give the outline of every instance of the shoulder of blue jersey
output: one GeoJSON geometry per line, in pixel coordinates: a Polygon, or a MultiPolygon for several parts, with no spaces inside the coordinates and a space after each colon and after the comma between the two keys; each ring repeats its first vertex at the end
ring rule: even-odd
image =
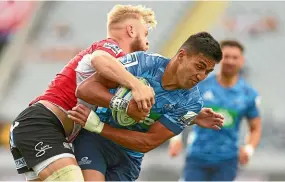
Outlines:
{"type": "Polygon", "coordinates": [[[127,68],[128,67],[133,66],[138,64],[138,59],[137,52],[133,52],[135,53],[126,54],[125,56],[119,58],[120,62],[127,68]]]}
{"type": "Polygon", "coordinates": [[[245,79],[241,78],[240,77],[241,86],[242,86],[245,91],[246,89],[247,94],[252,96],[255,97],[259,95],[258,91],[254,88],[252,88],[254,87],[250,85],[245,79]]]}
{"type": "Polygon", "coordinates": [[[153,63],[151,64],[155,65],[159,67],[160,66],[165,66],[170,60],[170,59],[163,56],[157,53],[147,52],[145,54],[146,60],[150,61],[149,62],[149,64],[153,63]]]}
{"type": "Polygon", "coordinates": [[[163,56],[160,54],[152,52],[146,52],[145,54],[150,56],[159,57],[167,59],[167,58],[163,56]]]}
{"type": "Polygon", "coordinates": [[[200,90],[198,85],[197,85],[190,90],[191,92],[190,91],[191,95],[191,98],[194,99],[196,100],[194,101],[198,101],[202,99],[200,90]]]}
{"type": "Polygon", "coordinates": [[[259,108],[260,108],[261,102],[261,97],[256,89],[251,86],[245,79],[241,78],[240,79],[242,89],[246,92],[246,95],[248,95],[250,99],[254,100],[255,104],[256,107],[259,108]]]}
{"type": "Polygon", "coordinates": [[[166,59],[167,59],[167,58],[157,53],[150,52],[144,51],[137,51],[129,54],[143,55],[145,56],[160,57],[166,59]]]}
{"type": "Polygon", "coordinates": [[[159,54],[155,53],[151,53],[143,51],[138,51],[126,55],[120,58],[119,59],[124,66],[127,67],[132,66],[138,64],[138,60],[139,61],[145,60],[150,63],[151,61],[151,64],[156,65],[164,64],[166,60],[170,60],[169,59],[159,54]]]}
{"type": "Polygon", "coordinates": [[[198,84],[197,87],[196,85],[193,89],[192,87],[192,91],[191,98],[189,102],[193,103],[191,105],[195,104],[194,105],[196,106],[196,111],[199,112],[200,112],[204,104],[201,92],[200,91],[198,84]]]}

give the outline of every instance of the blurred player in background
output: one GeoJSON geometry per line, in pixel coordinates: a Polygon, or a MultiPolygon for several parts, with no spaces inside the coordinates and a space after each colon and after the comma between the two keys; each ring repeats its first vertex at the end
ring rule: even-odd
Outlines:
{"type": "MultiPolygon", "coordinates": [[[[248,163],[256,148],[260,140],[261,132],[261,120],[258,107],[260,100],[258,93],[243,79],[238,75],[244,64],[243,47],[240,43],[234,40],[226,40],[221,42],[223,57],[219,73],[210,77],[199,84],[205,106],[211,108],[215,111],[222,114],[225,119],[223,128],[219,131],[210,130],[196,126],[193,128],[193,132],[189,134],[187,152],[186,163],[184,169],[184,181],[232,181],[235,179],[238,167],[238,163],[244,165],[248,163]],[[249,127],[249,134],[245,145],[239,147],[238,145],[240,122],[246,116],[249,127]]],[[[171,139],[169,147],[169,152],[170,156],[177,156],[182,150],[182,145],[181,134],[171,139]]]]}
{"type": "MultiPolygon", "coordinates": [[[[69,112],[71,118],[76,122],[86,124],[77,137],[74,142],[75,155],[82,170],[86,181],[134,181],[138,178],[140,171],[142,159],[145,153],[157,147],[175,135],[179,134],[185,127],[193,124],[194,118],[196,123],[204,127],[218,129],[222,125],[223,119],[221,115],[215,113],[210,109],[205,109],[200,113],[203,104],[199,89],[196,84],[206,78],[209,73],[213,71],[214,67],[222,58],[222,54],[219,43],[208,33],[202,32],[190,36],[181,47],[175,56],[171,59],[166,58],[158,54],[149,54],[145,52],[136,52],[125,56],[119,59],[131,74],[137,77],[144,77],[154,89],[156,102],[152,107],[148,118],[139,122],[125,126],[120,125],[118,120],[113,119],[112,115],[112,111],[125,112],[129,113],[132,111],[136,112],[137,108],[133,102],[115,95],[111,94],[107,88],[116,88],[118,84],[112,82],[96,73],[96,76],[88,78],[78,86],[77,96],[88,103],[92,103],[104,107],[96,110],[99,117],[92,111],[82,105],[78,105],[69,112]]],[[[85,68],[79,65],[78,70],[85,68]]],[[[137,122],[141,118],[136,118],[137,122]]]]}
{"type": "MultiPolygon", "coordinates": [[[[108,14],[107,30],[108,38],[95,43],[74,57],[53,80],[44,94],[38,97],[30,103],[30,106],[20,113],[11,126],[10,143],[11,151],[15,161],[18,172],[25,174],[27,180],[66,181],[84,181],[81,170],[78,166],[71,148],[68,143],[67,137],[71,140],[76,136],[81,127],[67,117],[67,111],[72,109],[77,103],[77,99],[75,95],[77,79],[82,79],[91,76],[91,72],[86,72],[82,73],[76,77],[76,68],[78,63],[87,59],[90,60],[88,63],[92,73],[96,70],[103,76],[124,86],[131,89],[135,100],[139,110],[148,110],[154,102],[154,94],[152,88],[144,85],[135,77],[127,71],[122,64],[109,58],[117,58],[131,52],[148,49],[148,42],[147,37],[149,28],[155,27],[156,23],[154,13],[151,9],[141,6],[121,5],[117,5],[108,14]]],[[[137,112],[138,116],[141,113],[137,112]]]]}

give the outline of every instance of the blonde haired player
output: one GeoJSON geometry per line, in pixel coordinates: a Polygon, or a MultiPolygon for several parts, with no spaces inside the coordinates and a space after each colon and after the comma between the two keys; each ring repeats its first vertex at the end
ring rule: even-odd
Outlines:
{"type": "Polygon", "coordinates": [[[67,112],[77,105],[76,90],[77,84],[81,82],[88,77],[92,77],[92,73],[96,70],[103,76],[113,81],[119,82],[120,84],[130,88],[141,112],[136,112],[137,117],[143,118],[146,116],[149,109],[154,103],[154,94],[152,88],[146,86],[125,70],[124,66],[115,59],[131,52],[148,49],[148,42],[147,37],[149,28],[155,27],[156,23],[154,12],[150,9],[142,6],[118,5],[112,9],[108,15],[107,30],[108,28],[108,38],[94,43],[88,48],[84,50],[74,57],[52,81],[44,94],[33,100],[25,110],[20,113],[14,121],[10,131],[10,148],[16,164],[16,168],[20,174],[25,174],[27,181],[37,180],[52,181],[84,181],[82,173],[75,159],[73,152],[68,143],[75,138],[81,128],[67,117],[67,112]]]}

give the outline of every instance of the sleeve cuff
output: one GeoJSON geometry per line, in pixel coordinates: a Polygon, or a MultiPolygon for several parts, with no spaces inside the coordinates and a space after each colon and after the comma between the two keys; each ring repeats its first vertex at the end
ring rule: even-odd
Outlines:
{"type": "Polygon", "coordinates": [[[176,135],[177,135],[183,131],[181,130],[185,129],[183,128],[176,123],[175,122],[177,121],[175,121],[170,117],[166,115],[163,115],[163,116],[159,118],[159,122],[165,126],[165,127],[171,131],[176,135]]]}

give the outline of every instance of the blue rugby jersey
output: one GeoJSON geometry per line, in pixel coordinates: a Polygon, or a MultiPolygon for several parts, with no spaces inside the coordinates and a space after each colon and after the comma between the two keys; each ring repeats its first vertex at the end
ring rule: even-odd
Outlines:
{"type": "Polygon", "coordinates": [[[259,100],[260,99],[257,92],[250,86],[246,83],[244,79],[240,78],[234,87],[228,88],[222,87],[218,82],[215,74],[207,79],[198,84],[204,101],[204,107],[210,107],[215,111],[222,114],[225,118],[225,122],[223,128],[218,131],[215,130],[202,128],[194,125],[192,133],[190,133],[190,143],[187,149],[187,154],[207,160],[211,161],[224,160],[236,157],[238,153],[238,144],[240,123],[244,117],[252,119],[260,116],[258,108],[259,100]]]}
{"type": "MultiPolygon", "coordinates": [[[[158,121],[175,134],[179,134],[194,117],[199,113],[201,109],[203,104],[200,92],[197,86],[189,90],[187,89],[182,89],[169,91],[164,89],[161,84],[162,77],[164,73],[165,69],[168,64],[170,60],[158,54],[148,53],[140,51],[140,52],[131,53],[119,59],[126,68],[130,73],[137,77],[142,77],[146,79],[150,84],[153,88],[155,92],[155,103],[152,108],[150,114],[149,118],[154,121],[158,121]]],[[[103,108],[99,107],[96,112],[99,116],[101,120],[109,124],[114,127],[119,128],[123,128],[143,132],[147,132],[152,123],[151,122],[137,123],[135,125],[129,126],[124,127],[119,125],[113,118],[110,109],[103,108]]],[[[138,152],[123,148],[130,154],[133,156],[143,156],[143,154],[138,152]]],[[[113,93],[116,91],[112,89],[113,93]]]]}

